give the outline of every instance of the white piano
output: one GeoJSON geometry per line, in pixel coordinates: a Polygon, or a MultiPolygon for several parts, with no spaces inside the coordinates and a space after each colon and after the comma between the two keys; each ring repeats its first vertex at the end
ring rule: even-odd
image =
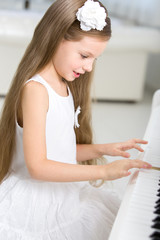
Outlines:
{"type": "Polygon", "coordinates": [[[144,148],[144,152],[138,155],[138,158],[151,163],[154,168],[146,170],[146,169],[135,170],[130,179],[128,184],[119,210],[113,226],[112,230],[110,234],[109,240],[160,240],[160,175],[160,89],[155,92],[153,97],[151,113],[147,128],[144,137],[145,140],[148,140],[148,144],[144,148]]]}

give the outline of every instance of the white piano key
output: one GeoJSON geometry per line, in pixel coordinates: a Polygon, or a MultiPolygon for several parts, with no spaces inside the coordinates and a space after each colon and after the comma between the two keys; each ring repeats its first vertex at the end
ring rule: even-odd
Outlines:
{"type": "MultiPolygon", "coordinates": [[[[148,197],[151,201],[155,199],[156,201],[158,199],[158,195],[157,197],[158,192],[156,191],[149,193],[151,194],[153,195],[148,195],[150,194],[147,192],[141,192],[139,195],[139,197],[146,198],[144,197],[148,197]]],[[[138,194],[138,192],[135,192],[133,196],[134,197],[135,195],[135,198],[138,194]]]]}
{"type": "MultiPolygon", "coordinates": [[[[147,196],[150,200],[154,200],[155,198],[155,201],[158,200],[159,197],[155,195],[159,194],[157,193],[159,192],[155,192],[153,196],[153,194],[151,195],[147,194],[144,192],[145,193],[141,193],[140,196],[142,195],[147,198],[147,196]]],[[[136,196],[135,192],[133,196],[133,197],[136,196]]]]}
{"type": "Polygon", "coordinates": [[[126,219],[130,219],[132,221],[135,217],[137,222],[139,220],[137,219],[142,219],[146,218],[147,215],[147,219],[151,220],[155,218],[156,215],[152,212],[147,212],[142,210],[138,211],[138,209],[135,210],[135,208],[133,212],[129,212],[127,217],[126,218],[126,219]]]}
{"type": "Polygon", "coordinates": [[[148,227],[150,229],[153,224],[152,220],[155,219],[156,215],[152,213],[150,215],[149,213],[145,214],[147,212],[139,212],[139,214],[143,214],[143,216],[141,216],[137,214],[129,214],[127,219],[128,223],[130,223],[132,226],[134,222],[135,223],[138,224],[142,226],[144,225],[148,227]]]}
{"type": "Polygon", "coordinates": [[[144,239],[145,240],[149,239],[150,233],[151,235],[151,230],[147,227],[149,226],[145,226],[138,224],[134,223],[130,224],[127,223],[125,227],[125,231],[123,231],[122,236],[122,238],[120,239],[126,240],[130,240],[134,239],[135,240],[139,239],[140,240],[144,239]]]}
{"type": "Polygon", "coordinates": [[[132,201],[130,205],[130,207],[134,207],[138,208],[139,205],[139,208],[151,210],[150,209],[154,210],[153,209],[155,205],[155,201],[149,202],[150,201],[146,202],[143,202],[143,204],[139,204],[139,203],[141,200],[142,199],[138,198],[137,199],[132,201]]]}

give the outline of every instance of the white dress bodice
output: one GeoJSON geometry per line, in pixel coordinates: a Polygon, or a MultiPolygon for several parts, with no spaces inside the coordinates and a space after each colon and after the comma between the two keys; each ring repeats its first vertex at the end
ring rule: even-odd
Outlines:
{"type": "MultiPolygon", "coordinates": [[[[26,83],[30,81],[35,81],[40,83],[46,87],[48,93],[49,101],[49,106],[46,119],[46,139],[47,159],[61,162],[66,163],[76,164],[76,140],[74,128],[74,119],[75,115],[74,108],[73,97],[68,86],[68,96],[64,97],[57,94],[53,89],[41,76],[37,74],[26,82],[26,83]]],[[[13,156],[12,163],[11,167],[13,171],[28,175],[28,171],[25,164],[24,154],[23,147],[23,128],[20,127],[16,120],[16,148],[13,156]]]]}

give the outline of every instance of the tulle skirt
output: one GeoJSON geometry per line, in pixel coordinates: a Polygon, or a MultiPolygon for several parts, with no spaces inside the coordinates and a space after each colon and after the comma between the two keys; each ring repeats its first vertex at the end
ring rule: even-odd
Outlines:
{"type": "Polygon", "coordinates": [[[119,207],[120,201],[115,193],[108,188],[106,184],[102,185],[99,189],[92,186],[87,182],[60,183],[39,181],[31,178],[26,179],[21,177],[14,173],[11,173],[8,178],[5,179],[0,186],[0,240],[79,240],[107,240],[119,207]]]}

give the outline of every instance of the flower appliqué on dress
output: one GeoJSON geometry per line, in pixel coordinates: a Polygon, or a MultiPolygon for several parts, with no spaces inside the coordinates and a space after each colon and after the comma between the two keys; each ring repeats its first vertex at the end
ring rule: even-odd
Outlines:
{"type": "Polygon", "coordinates": [[[79,128],[80,126],[78,122],[78,115],[80,114],[81,110],[80,106],[78,106],[76,110],[75,115],[74,122],[75,128],[79,128]]]}

